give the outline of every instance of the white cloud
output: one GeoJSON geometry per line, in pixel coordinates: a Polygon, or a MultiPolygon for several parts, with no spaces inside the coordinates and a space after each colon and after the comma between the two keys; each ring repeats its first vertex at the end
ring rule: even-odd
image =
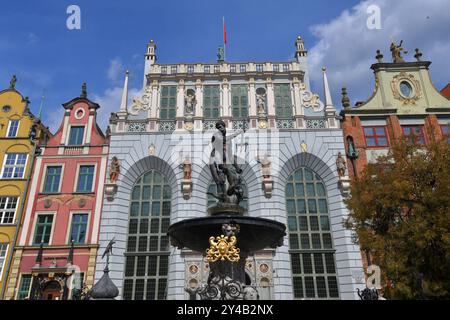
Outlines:
{"type": "MultiPolygon", "coordinates": [[[[109,121],[110,113],[119,111],[123,88],[124,87],[116,86],[111,88],[107,88],[102,94],[93,94],[91,100],[99,104],[101,108],[98,111],[97,122],[104,133],[109,121]]],[[[133,88],[128,90],[128,107],[134,97],[138,96],[141,90],[133,88]]]]}
{"type": "Polygon", "coordinates": [[[373,73],[369,66],[376,62],[375,57],[377,48],[383,53],[385,62],[392,61],[389,46],[393,38],[397,42],[404,39],[403,46],[408,52],[404,57],[406,61],[415,61],[413,49],[418,48],[424,53],[422,59],[432,61],[430,68],[431,77],[437,87],[441,88],[450,80],[448,73],[450,69],[450,45],[448,41],[448,31],[450,27],[450,2],[446,0],[430,0],[425,3],[421,0],[376,0],[361,2],[349,10],[343,11],[340,16],[327,23],[313,26],[310,31],[318,38],[318,42],[312,47],[309,53],[309,69],[313,88],[317,91],[322,92],[322,82],[320,68],[326,65],[334,102],[337,107],[341,106],[340,88],[346,86],[353,104],[357,101],[366,100],[370,95],[374,86],[373,73]],[[366,10],[369,5],[378,5],[381,10],[381,29],[367,29],[367,21],[369,15],[366,10]]]}
{"type": "Polygon", "coordinates": [[[114,83],[117,84],[122,77],[125,71],[125,69],[122,62],[120,58],[115,58],[109,61],[111,62],[107,71],[107,78],[114,83]]]}
{"type": "Polygon", "coordinates": [[[37,35],[33,33],[29,33],[27,37],[27,44],[31,45],[37,43],[40,39],[37,35]]]}

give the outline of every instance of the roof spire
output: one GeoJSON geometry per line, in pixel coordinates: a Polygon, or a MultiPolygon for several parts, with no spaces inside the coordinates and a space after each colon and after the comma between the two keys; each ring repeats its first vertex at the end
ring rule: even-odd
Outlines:
{"type": "Polygon", "coordinates": [[[87,86],[85,81],[82,85],[82,88],[80,98],[82,98],[86,99],[87,97],[87,86]]]}
{"type": "Polygon", "coordinates": [[[324,67],[322,67],[323,75],[324,94],[325,100],[325,110],[331,111],[335,109],[334,108],[332,100],[330,91],[327,77],[326,72],[326,68],[324,67]]]}
{"type": "Polygon", "coordinates": [[[350,107],[350,100],[347,94],[347,92],[346,87],[342,87],[342,101],[341,99],[342,103],[342,107],[343,105],[344,109],[346,109],[350,107]]]}
{"type": "Polygon", "coordinates": [[[37,117],[39,119],[41,119],[42,111],[45,98],[45,90],[44,88],[43,93],[41,99],[41,101],[38,112],[37,117]]]}
{"type": "Polygon", "coordinates": [[[129,72],[127,69],[125,76],[124,86],[121,100],[120,109],[121,112],[127,112],[128,93],[128,78],[129,72]]]}

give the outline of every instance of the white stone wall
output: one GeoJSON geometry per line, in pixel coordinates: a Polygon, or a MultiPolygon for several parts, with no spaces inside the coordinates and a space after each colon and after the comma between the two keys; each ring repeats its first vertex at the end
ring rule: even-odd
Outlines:
{"type": "MultiPolygon", "coordinates": [[[[272,219],[287,224],[287,217],[285,207],[285,186],[288,176],[300,166],[307,166],[321,176],[327,189],[329,209],[334,247],[336,251],[336,269],[341,299],[357,299],[356,288],[363,288],[364,284],[357,284],[352,275],[352,271],[361,273],[362,267],[359,246],[352,244],[352,233],[344,228],[343,221],[348,213],[338,186],[335,160],[338,152],[344,153],[342,131],[337,129],[323,129],[321,130],[287,130],[278,132],[279,150],[277,156],[279,163],[278,170],[274,172],[274,189],[271,199],[265,198],[261,186],[262,177],[259,164],[253,160],[244,166],[243,176],[249,192],[249,215],[272,219]],[[300,146],[303,140],[308,147],[308,153],[301,153],[300,146]]],[[[113,202],[105,199],[100,230],[100,255],[111,238],[115,237],[116,241],[113,254],[110,259],[110,276],[119,289],[121,298],[124,275],[126,238],[128,225],[129,203],[132,186],[139,176],[151,169],[157,170],[165,176],[172,189],[171,223],[190,218],[206,216],[207,190],[211,177],[206,162],[194,160],[192,164],[192,175],[193,189],[191,198],[187,200],[183,199],[181,192],[182,171],[179,167],[178,158],[172,155],[177,141],[170,134],[146,133],[124,133],[111,135],[110,158],[117,156],[121,165],[121,172],[118,183],[118,191],[113,202]],[[153,143],[155,147],[155,156],[149,156],[148,148],[153,143]]],[[[274,279],[274,299],[293,299],[293,292],[288,239],[286,235],[283,247],[278,248],[273,259],[274,279]]],[[[185,262],[179,249],[171,248],[171,255],[169,260],[168,299],[186,299],[184,288],[186,284],[185,262]]],[[[101,277],[105,262],[98,256],[95,281],[101,277]]],[[[212,133],[205,134],[201,144],[208,147],[212,133]]]]}

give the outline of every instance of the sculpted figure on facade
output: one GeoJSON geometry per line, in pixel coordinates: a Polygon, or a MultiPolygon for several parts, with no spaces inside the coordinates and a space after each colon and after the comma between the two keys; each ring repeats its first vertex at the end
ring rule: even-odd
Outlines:
{"type": "Polygon", "coordinates": [[[394,63],[398,63],[405,62],[405,61],[401,56],[402,50],[404,53],[408,53],[404,51],[403,50],[402,45],[403,41],[402,39],[398,45],[396,45],[393,41],[390,46],[390,50],[392,54],[392,59],[394,63]]]}
{"type": "Polygon", "coordinates": [[[219,120],[215,123],[218,130],[213,136],[211,141],[212,145],[212,150],[210,156],[210,161],[209,165],[212,176],[217,186],[217,195],[215,195],[221,203],[230,202],[230,197],[235,195],[237,204],[243,199],[243,188],[240,174],[242,173],[242,169],[237,165],[237,157],[232,154],[232,147],[231,142],[233,138],[244,132],[242,129],[231,135],[226,136],[226,125],[224,121],[219,120]]]}
{"type": "Polygon", "coordinates": [[[346,173],[346,162],[342,156],[343,155],[339,152],[336,160],[336,164],[339,177],[344,177],[346,173]]]}
{"type": "Polygon", "coordinates": [[[120,165],[117,157],[115,156],[113,156],[110,166],[110,182],[112,183],[116,183],[118,179],[120,172],[120,165]]]}
{"type": "Polygon", "coordinates": [[[190,116],[192,116],[194,113],[194,108],[196,104],[195,92],[191,89],[188,89],[186,94],[185,97],[185,115],[190,116]]]}

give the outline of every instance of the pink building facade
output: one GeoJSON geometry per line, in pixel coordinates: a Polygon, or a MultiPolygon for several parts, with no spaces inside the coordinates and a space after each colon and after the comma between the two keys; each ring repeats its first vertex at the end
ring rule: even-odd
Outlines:
{"type": "Polygon", "coordinates": [[[79,299],[85,289],[93,286],[96,259],[98,248],[98,239],[105,177],[107,169],[108,141],[96,123],[97,111],[99,105],[87,99],[84,86],[81,96],[63,104],[65,111],[62,122],[57,132],[42,148],[42,153],[35,159],[28,199],[14,256],[13,269],[17,275],[15,291],[15,299],[39,299],[52,300],[79,299]]]}

